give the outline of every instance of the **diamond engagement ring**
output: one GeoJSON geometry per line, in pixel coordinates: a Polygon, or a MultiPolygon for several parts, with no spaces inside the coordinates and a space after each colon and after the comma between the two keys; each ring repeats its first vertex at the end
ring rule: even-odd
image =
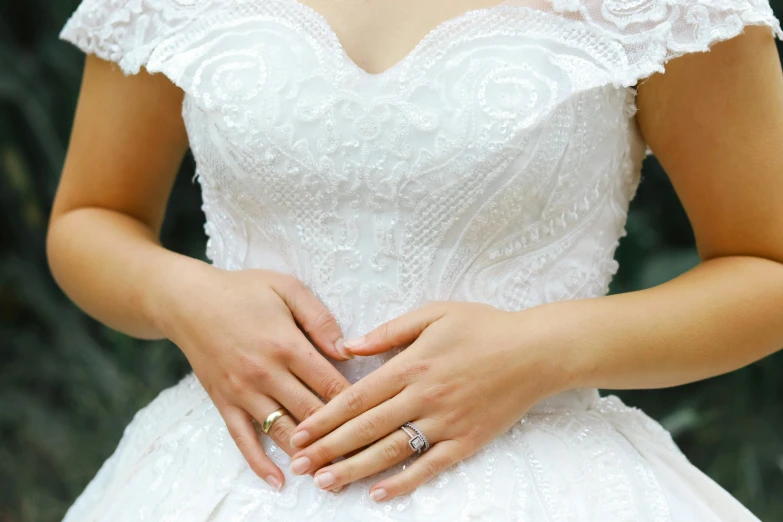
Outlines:
{"type": "Polygon", "coordinates": [[[406,422],[401,428],[411,439],[407,442],[411,448],[418,453],[422,453],[430,448],[430,444],[424,433],[411,422],[406,422]],[[411,434],[412,430],[415,434],[411,434]]]}

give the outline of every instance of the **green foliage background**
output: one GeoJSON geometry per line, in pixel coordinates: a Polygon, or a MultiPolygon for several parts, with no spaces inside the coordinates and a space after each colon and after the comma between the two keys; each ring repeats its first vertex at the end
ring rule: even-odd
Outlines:
{"type": "MultiPolygon", "coordinates": [[[[47,220],[64,155],[78,91],[83,58],[78,50],[57,40],[57,33],[79,1],[75,0],[0,2],[0,522],[57,521],[112,451],[134,413],[190,369],[180,352],[168,342],[140,342],[103,327],[80,312],[56,287],[48,270],[43,249],[47,220]]],[[[783,354],[778,354],[742,370],[706,381],[673,389],[621,393],[625,402],[642,407],[671,430],[687,456],[764,520],[783,520],[783,385],[783,354]]],[[[644,165],[644,177],[628,218],[628,232],[617,253],[621,268],[613,283],[612,292],[622,292],[656,285],[678,275],[698,262],[688,221],[666,177],[652,158],[644,165]]],[[[199,191],[191,181],[192,160],[187,159],[176,184],[163,235],[164,244],[177,251],[202,258],[204,245],[199,191]]],[[[772,0],[778,17],[783,13],[783,0],[772,0]]]]}

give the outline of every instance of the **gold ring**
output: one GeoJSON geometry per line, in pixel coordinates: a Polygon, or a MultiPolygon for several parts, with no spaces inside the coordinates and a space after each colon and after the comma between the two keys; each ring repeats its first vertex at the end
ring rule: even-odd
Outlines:
{"type": "Polygon", "coordinates": [[[268,415],[262,424],[262,431],[267,435],[275,421],[276,421],[281,417],[289,413],[287,411],[285,408],[281,407],[268,415]]]}

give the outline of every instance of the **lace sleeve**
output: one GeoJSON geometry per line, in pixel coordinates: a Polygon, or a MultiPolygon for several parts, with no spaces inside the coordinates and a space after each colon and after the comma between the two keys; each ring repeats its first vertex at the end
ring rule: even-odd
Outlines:
{"type": "Polygon", "coordinates": [[[632,2],[627,0],[549,0],[553,10],[568,18],[584,21],[622,46],[624,63],[615,64],[613,78],[615,84],[628,87],[657,72],[663,72],[667,61],[688,53],[708,51],[713,44],[740,35],[746,26],[757,25],[768,26],[776,38],[783,39],[783,31],[767,0],[637,0],[632,2]]]}
{"type": "Polygon", "coordinates": [[[72,43],[86,53],[95,55],[103,59],[116,62],[126,74],[135,74],[147,63],[154,52],[165,48],[165,43],[167,39],[183,29],[213,4],[215,0],[83,0],[64,26],[59,37],[64,40],[72,43]]]}

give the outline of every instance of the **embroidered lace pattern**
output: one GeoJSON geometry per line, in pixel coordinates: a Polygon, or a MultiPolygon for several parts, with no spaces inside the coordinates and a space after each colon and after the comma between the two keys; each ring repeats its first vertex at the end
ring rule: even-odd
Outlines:
{"type": "MultiPolygon", "coordinates": [[[[708,50],[713,43],[735,37],[748,25],[767,25],[780,38],[783,34],[766,0],[506,0],[493,7],[475,9],[436,25],[404,58],[382,73],[370,74],[351,61],[325,17],[296,0],[84,0],[60,36],[134,74],[142,68],[164,74],[185,91],[183,113],[203,194],[209,259],[222,269],[269,268],[296,275],[331,309],[347,337],[359,334],[431,300],[482,301],[510,311],[548,302],[605,295],[617,265],[612,256],[624,230],[628,205],[635,192],[645,147],[635,122],[634,85],[679,55],[708,50]]],[[[651,454],[665,454],[683,466],[690,466],[659,424],[612,397],[599,399],[594,389],[573,392],[563,401],[546,401],[495,442],[412,494],[381,506],[370,501],[366,489],[374,480],[354,483],[348,496],[321,493],[308,477],[289,477],[287,489],[278,494],[260,482],[243,462],[217,413],[192,375],[138,413],[117,450],[69,513],[69,520],[228,520],[285,519],[291,513],[314,520],[672,520],[667,499],[650,464],[651,454]]],[[[337,364],[352,382],[374,370],[394,353],[337,364]]],[[[265,437],[267,451],[285,469],[288,457],[265,437]]]]}

